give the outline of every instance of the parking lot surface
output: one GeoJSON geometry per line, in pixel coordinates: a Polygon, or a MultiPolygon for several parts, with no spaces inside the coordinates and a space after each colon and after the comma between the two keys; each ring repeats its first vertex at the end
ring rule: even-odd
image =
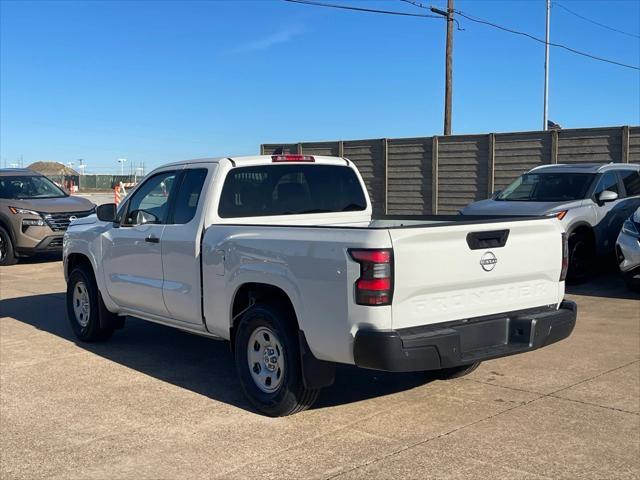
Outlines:
{"type": "Polygon", "coordinates": [[[605,274],[567,295],[579,305],[578,325],[569,339],[538,351],[487,362],[470,376],[452,381],[431,380],[423,374],[387,374],[340,366],[334,386],[323,390],[315,408],[291,417],[272,419],[256,414],[241,393],[228,345],[132,318],[105,344],[77,344],[66,319],[62,264],[57,258],[34,259],[0,270],[0,478],[48,478],[259,478],[263,479],[312,478],[393,478],[630,479],[640,477],[640,297],[627,291],[616,274],[605,274]]]}

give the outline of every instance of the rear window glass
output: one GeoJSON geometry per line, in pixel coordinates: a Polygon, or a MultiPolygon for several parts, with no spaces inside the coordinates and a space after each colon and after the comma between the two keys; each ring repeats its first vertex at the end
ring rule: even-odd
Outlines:
{"type": "Polygon", "coordinates": [[[359,211],[366,210],[366,200],[359,181],[354,171],[347,166],[288,164],[290,165],[265,165],[235,168],[228,173],[223,187],[218,214],[222,218],[286,215],[312,213],[359,211]]]}

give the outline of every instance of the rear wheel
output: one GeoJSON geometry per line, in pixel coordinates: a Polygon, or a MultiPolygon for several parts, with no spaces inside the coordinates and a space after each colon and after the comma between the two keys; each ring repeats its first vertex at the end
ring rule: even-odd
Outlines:
{"type": "Polygon", "coordinates": [[[100,316],[103,309],[102,301],[92,272],[86,266],[82,265],[74,269],[69,276],[67,287],[67,312],[70,323],[76,337],[81,341],[90,342],[100,341],[108,339],[113,334],[114,328],[102,328],[100,325],[100,316]]]}
{"type": "Polygon", "coordinates": [[[238,325],[235,338],[235,362],[242,389],[256,409],[269,416],[276,417],[290,415],[309,408],[317,398],[319,389],[306,389],[303,382],[299,349],[295,328],[287,313],[268,305],[256,305],[243,315],[238,325]]]}
{"type": "Polygon", "coordinates": [[[567,275],[567,281],[571,283],[576,284],[586,281],[590,275],[592,271],[595,253],[593,243],[589,237],[582,232],[571,234],[568,241],[569,255],[569,263],[567,275]]]}
{"type": "Polygon", "coordinates": [[[475,370],[480,366],[481,362],[476,362],[472,364],[442,369],[437,371],[437,376],[439,379],[446,380],[458,378],[465,376],[469,374],[475,370]]]}
{"type": "Polygon", "coordinates": [[[13,247],[13,245],[10,234],[2,227],[0,227],[0,266],[6,266],[15,264],[17,261],[13,247]]]}

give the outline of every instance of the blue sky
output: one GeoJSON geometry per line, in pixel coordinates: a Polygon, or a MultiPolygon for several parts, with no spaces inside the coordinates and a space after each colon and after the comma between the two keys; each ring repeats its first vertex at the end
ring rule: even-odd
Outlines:
{"type": "MultiPolygon", "coordinates": [[[[89,172],[116,171],[119,156],[149,167],[184,158],[257,153],[260,143],[273,142],[419,136],[442,134],[445,21],[360,13],[291,4],[277,0],[237,1],[162,1],[28,2],[3,0],[0,4],[0,157],[3,166],[22,156],[25,165],[38,160],[74,161],[83,157],[89,172]]],[[[453,133],[472,133],[535,130],[541,127],[544,45],[461,19],[464,31],[455,31],[453,133]]],[[[550,118],[566,128],[640,123],[640,72],[602,63],[551,48],[550,118]]],[[[553,7],[551,40],[625,63],[640,64],[640,40],[600,28],[553,7]]],[[[457,10],[544,37],[544,0],[518,1],[456,0],[457,10]]],[[[562,0],[562,4],[583,15],[636,34],[640,32],[640,0],[602,1],[562,0]]],[[[325,0],[329,2],[421,13],[430,13],[395,0],[325,0]]],[[[445,0],[422,1],[443,8],[445,0]]]]}

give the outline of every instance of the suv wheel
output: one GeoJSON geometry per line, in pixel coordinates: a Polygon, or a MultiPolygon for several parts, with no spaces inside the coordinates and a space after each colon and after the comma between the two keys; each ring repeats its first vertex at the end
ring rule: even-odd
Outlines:
{"type": "Polygon", "coordinates": [[[0,226],[0,266],[6,266],[15,264],[17,261],[13,247],[11,237],[7,230],[0,226]]]}
{"type": "Polygon", "coordinates": [[[567,282],[577,284],[586,281],[591,273],[593,265],[594,255],[595,255],[593,245],[590,239],[584,233],[575,233],[570,236],[568,241],[569,255],[569,263],[567,275],[567,282]]]}
{"type": "Polygon", "coordinates": [[[295,330],[286,313],[270,306],[258,304],[243,315],[238,325],[235,340],[235,362],[242,389],[256,409],[269,416],[276,417],[290,415],[309,408],[317,398],[319,389],[306,389],[303,383],[299,347],[295,330]]]}
{"type": "Polygon", "coordinates": [[[86,266],[79,266],[71,272],[67,286],[67,294],[66,296],[68,317],[75,336],[81,341],[90,342],[100,341],[108,339],[113,334],[114,328],[102,328],[100,325],[100,315],[102,310],[101,298],[92,272],[86,266]]]}

